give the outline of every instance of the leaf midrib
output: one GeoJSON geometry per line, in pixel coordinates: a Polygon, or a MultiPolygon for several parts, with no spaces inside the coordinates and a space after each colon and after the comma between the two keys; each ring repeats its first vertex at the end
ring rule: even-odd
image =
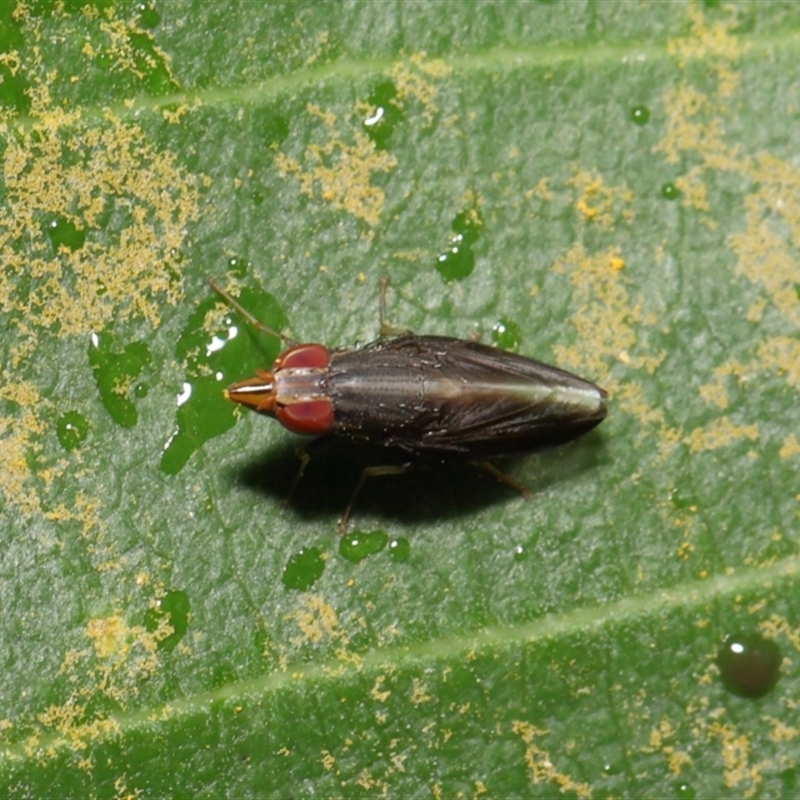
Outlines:
{"type": "MultiPolygon", "coordinates": [[[[142,111],[156,111],[175,106],[218,105],[247,105],[297,90],[304,86],[386,72],[397,62],[397,57],[359,59],[344,58],[321,65],[274,76],[263,81],[232,87],[217,87],[199,91],[178,92],[155,97],[139,96],[108,105],[80,107],[82,122],[87,123],[104,121],[109,112],[117,119],[133,119],[142,111]]],[[[575,60],[588,65],[604,62],[626,63],[633,60],[651,63],[655,60],[677,62],[678,58],[668,53],[666,44],[639,43],[619,45],[598,44],[577,46],[564,44],[552,45],[533,45],[527,48],[499,46],[475,53],[455,57],[447,56],[442,59],[452,71],[461,72],[489,71],[496,69],[554,66],[575,60]]],[[[742,50],[740,57],[759,58],[774,52],[778,48],[798,48],[799,43],[794,30],[790,28],[781,33],[741,38],[742,50]]],[[[22,132],[40,123],[35,116],[16,117],[15,124],[22,132]]],[[[683,62],[708,59],[713,54],[697,52],[679,59],[683,62]]]]}
{"type": "MultiPolygon", "coordinates": [[[[212,690],[169,702],[157,710],[151,707],[109,716],[109,731],[91,737],[93,742],[100,742],[152,724],[154,719],[165,720],[207,712],[212,705],[249,696],[258,697],[309,681],[327,681],[378,672],[391,665],[393,669],[408,667],[430,659],[451,659],[476,650],[496,649],[522,642],[570,637],[578,633],[591,633],[609,624],[618,625],[695,606],[706,607],[710,604],[786,578],[795,577],[800,570],[800,556],[792,555],[762,568],[753,567],[706,579],[682,583],[670,588],[627,597],[610,604],[579,608],[564,614],[548,614],[534,621],[514,626],[485,628],[477,632],[387,648],[374,648],[347,661],[331,658],[319,662],[288,664],[285,668],[259,677],[230,683],[212,690]]],[[[49,751],[76,746],[74,731],[69,737],[55,733],[38,736],[36,744],[38,750],[49,751]]],[[[30,742],[19,742],[3,750],[6,759],[24,758],[30,756],[30,742]]]]}

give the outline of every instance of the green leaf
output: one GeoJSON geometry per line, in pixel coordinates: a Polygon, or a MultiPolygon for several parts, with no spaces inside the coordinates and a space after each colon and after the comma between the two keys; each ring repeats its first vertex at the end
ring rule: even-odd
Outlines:
{"type": "Polygon", "coordinates": [[[780,3],[499,3],[327,4],[115,3],[6,4],[0,12],[0,121],[2,136],[0,411],[4,692],[1,784],[9,796],[659,796],[789,796],[797,792],[798,510],[800,179],[794,138],[799,7],[780,3]],[[390,322],[420,332],[482,337],[577,372],[609,389],[609,417],[600,428],[571,445],[508,465],[508,473],[531,492],[528,502],[466,464],[368,481],[356,504],[349,539],[340,542],[335,526],[371,453],[337,445],[318,449],[295,488],[297,439],[275,423],[224,402],[222,387],[272,363],[280,343],[219,302],[206,283],[207,274],[230,290],[256,318],[296,339],[350,347],[377,335],[379,278],[388,276],[390,322]],[[764,676],[719,673],[750,663],[729,648],[739,640],[760,655],[764,676]]]}

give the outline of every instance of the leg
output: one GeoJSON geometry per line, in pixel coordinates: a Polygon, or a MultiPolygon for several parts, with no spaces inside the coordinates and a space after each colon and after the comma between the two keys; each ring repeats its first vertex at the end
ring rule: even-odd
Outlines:
{"type": "Polygon", "coordinates": [[[346,532],[350,516],[355,502],[366,480],[373,477],[387,475],[397,475],[404,474],[412,469],[412,464],[409,463],[401,465],[388,465],[372,467],[368,467],[364,469],[343,516],[339,520],[338,527],[340,535],[344,535],[346,532]]]}
{"type": "Polygon", "coordinates": [[[388,284],[388,280],[384,275],[380,281],[379,307],[380,333],[381,336],[389,336],[393,337],[411,333],[408,329],[396,328],[386,321],[386,297],[388,284]]]}
{"type": "Polygon", "coordinates": [[[311,459],[311,452],[317,450],[320,446],[324,446],[332,440],[333,435],[327,435],[316,438],[307,444],[299,448],[296,452],[300,465],[286,497],[283,502],[284,507],[289,504],[296,488],[303,475],[306,468],[311,459]]]}
{"type": "Polygon", "coordinates": [[[487,461],[472,461],[469,463],[486,472],[499,481],[507,485],[518,492],[524,499],[529,499],[530,494],[524,486],[499,469],[494,465],[487,461]]]}

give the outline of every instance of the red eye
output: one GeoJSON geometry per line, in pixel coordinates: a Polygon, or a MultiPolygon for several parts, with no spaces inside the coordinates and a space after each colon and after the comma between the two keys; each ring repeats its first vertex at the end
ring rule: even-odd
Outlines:
{"type": "Polygon", "coordinates": [[[291,348],[280,355],[274,363],[273,370],[293,368],[327,368],[329,364],[329,351],[325,346],[318,344],[303,344],[291,348]]]}
{"type": "Polygon", "coordinates": [[[319,399],[292,403],[277,409],[275,415],[279,422],[294,433],[317,436],[331,432],[333,425],[333,410],[330,401],[326,399],[319,399]]]}

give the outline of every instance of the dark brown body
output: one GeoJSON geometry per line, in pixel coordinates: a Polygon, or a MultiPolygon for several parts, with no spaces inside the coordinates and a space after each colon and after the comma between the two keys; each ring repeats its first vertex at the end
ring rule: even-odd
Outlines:
{"type": "Polygon", "coordinates": [[[602,421],[607,412],[604,400],[606,393],[601,388],[570,373],[526,357],[473,342],[448,337],[405,335],[392,339],[382,339],[358,350],[331,351],[326,375],[320,375],[320,387],[332,403],[332,433],[404,450],[410,453],[443,456],[450,454],[479,460],[515,456],[563,444],[584,434],[602,421]]]}

